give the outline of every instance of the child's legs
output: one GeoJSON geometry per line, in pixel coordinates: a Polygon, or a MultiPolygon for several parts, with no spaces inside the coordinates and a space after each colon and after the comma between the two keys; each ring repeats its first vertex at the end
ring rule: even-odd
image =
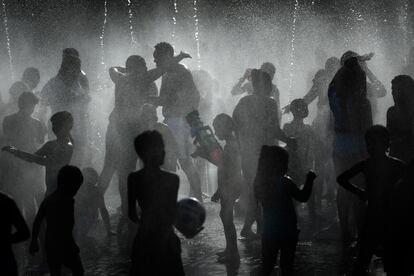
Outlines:
{"type": "Polygon", "coordinates": [[[236,202],[232,199],[225,199],[221,198],[221,204],[220,217],[222,221],[224,229],[224,232],[226,240],[226,253],[229,254],[238,254],[237,241],[237,235],[236,230],[233,219],[233,214],[234,202],[236,202]]]}
{"type": "Polygon", "coordinates": [[[262,236],[262,266],[260,275],[264,276],[266,275],[270,275],[273,271],[277,258],[280,249],[280,245],[277,239],[273,238],[266,238],[262,236]]]}
{"type": "Polygon", "coordinates": [[[118,185],[121,201],[122,214],[124,218],[127,218],[128,209],[127,192],[127,187],[128,175],[135,170],[135,169],[137,162],[137,158],[134,152],[133,154],[130,153],[124,155],[124,160],[121,162],[118,175],[119,177],[119,183],[118,185]]]}
{"type": "Polygon", "coordinates": [[[80,276],[84,275],[84,270],[79,254],[76,253],[71,256],[66,256],[64,261],[63,264],[71,270],[73,275],[76,276],[80,276]]]}
{"type": "Polygon", "coordinates": [[[282,243],[281,250],[280,265],[282,273],[283,276],[289,275],[293,275],[294,261],[297,243],[298,242],[298,238],[296,235],[296,237],[284,239],[284,240],[280,242],[282,243]]]}
{"type": "Polygon", "coordinates": [[[62,263],[61,258],[58,253],[54,252],[46,251],[47,262],[51,276],[60,276],[61,274],[61,269],[62,263]]]}
{"type": "Polygon", "coordinates": [[[374,254],[376,245],[368,238],[364,235],[360,240],[359,243],[359,252],[354,265],[354,269],[353,274],[356,275],[364,275],[368,270],[372,257],[374,254]]]}

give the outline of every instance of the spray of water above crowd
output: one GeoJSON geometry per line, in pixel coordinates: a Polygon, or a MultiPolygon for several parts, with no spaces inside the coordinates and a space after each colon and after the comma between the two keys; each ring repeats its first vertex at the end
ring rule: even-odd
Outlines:
{"type": "MultiPolygon", "coordinates": [[[[182,62],[192,71],[205,70],[211,75],[210,84],[198,83],[200,91],[211,88],[214,98],[225,104],[224,112],[231,113],[239,97],[231,96],[230,92],[232,87],[244,73],[247,68],[259,68],[263,62],[271,62],[277,67],[274,82],[280,90],[280,100],[282,108],[295,98],[303,96],[311,86],[314,73],[323,67],[326,59],[332,56],[340,57],[346,50],[353,50],[361,54],[375,53],[368,65],[390,92],[391,78],[400,73],[405,64],[408,51],[412,45],[413,31],[413,7],[408,0],[390,1],[302,1],[298,0],[284,1],[218,1],[182,0],[160,1],[40,1],[13,1],[1,0],[2,27],[0,31],[0,63],[1,94],[4,102],[8,100],[8,90],[13,81],[19,80],[25,67],[33,66],[41,70],[41,82],[36,89],[40,90],[47,80],[56,75],[60,65],[62,49],[72,47],[79,51],[82,62],[82,69],[89,78],[92,100],[89,105],[90,119],[95,131],[90,134],[95,152],[93,166],[100,170],[103,164],[105,134],[109,114],[113,106],[113,94],[114,86],[109,77],[108,70],[111,66],[124,66],[128,55],[137,54],[145,58],[149,69],[155,66],[152,55],[155,44],[161,41],[171,42],[177,53],[184,50],[193,57],[182,62]]],[[[384,121],[386,108],[391,105],[391,98],[389,94],[379,101],[379,112],[375,121],[384,121]]],[[[205,118],[206,123],[211,123],[211,118],[205,118]]],[[[312,106],[310,119],[314,113],[312,106]]]]}

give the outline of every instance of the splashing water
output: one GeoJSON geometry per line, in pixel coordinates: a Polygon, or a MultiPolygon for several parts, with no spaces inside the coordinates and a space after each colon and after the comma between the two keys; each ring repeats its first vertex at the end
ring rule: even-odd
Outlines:
{"type": "Polygon", "coordinates": [[[3,13],[3,22],[5,30],[6,40],[7,50],[9,59],[9,63],[10,73],[12,81],[14,81],[14,72],[12,55],[10,39],[9,33],[8,22],[7,12],[5,0],[1,0],[2,7],[3,13]]]}
{"type": "Polygon", "coordinates": [[[399,23],[400,23],[404,38],[405,46],[407,49],[409,42],[409,19],[408,15],[409,11],[409,0],[403,0],[402,3],[401,12],[399,18],[399,23]]]}
{"type": "Polygon", "coordinates": [[[136,48],[136,42],[134,34],[133,25],[133,19],[132,4],[131,0],[127,0],[129,22],[130,38],[131,39],[130,44],[130,49],[133,50],[136,48]]]}
{"type": "Polygon", "coordinates": [[[293,80],[295,68],[295,64],[294,62],[295,56],[295,52],[296,36],[295,38],[296,31],[296,27],[297,15],[299,6],[299,2],[300,1],[296,0],[295,1],[292,24],[291,33],[291,44],[290,63],[289,86],[289,101],[291,100],[292,96],[293,80]]]}
{"type": "Polygon", "coordinates": [[[173,0],[173,3],[174,13],[172,18],[173,22],[173,27],[171,35],[172,41],[173,46],[175,42],[176,30],[177,21],[178,11],[177,4],[177,0],[173,0]]]}
{"type": "Polygon", "coordinates": [[[199,37],[199,27],[198,22],[199,24],[198,15],[197,0],[194,0],[193,2],[194,16],[193,14],[194,20],[194,36],[196,45],[197,55],[197,67],[199,71],[201,67],[200,44],[199,37]]]}
{"type": "Polygon", "coordinates": [[[101,54],[100,61],[101,59],[101,64],[103,67],[104,72],[105,74],[107,67],[106,69],[105,56],[105,47],[104,43],[105,33],[105,29],[107,21],[107,0],[104,0],[104,17],[103,24],[101,29],[100,40],[100,50],[101,54]]]}

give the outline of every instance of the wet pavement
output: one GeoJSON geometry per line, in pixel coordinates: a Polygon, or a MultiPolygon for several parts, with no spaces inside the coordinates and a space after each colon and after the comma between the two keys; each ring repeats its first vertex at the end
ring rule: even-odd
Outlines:
{"type": "MultiPolygon", "coordinates": [[[[186,239],[181,236],[182,244],[182,257],[187,275],[206,275],[255,275],[260,263],[260,241],[247,242],[239,240],[238,244],[241,257],[240,268],[228,267],[217,262],[216,253],[224,249],[225,243],[221,222],[219,216],[219,205],[208,202],[205,205],[207,212],[207,218],[204,229],[195,239],[186,239]]],[[[343,257],[339,235],[338,225],[335,221],[335,209],[326,205],[319,219],[311,219],[308,214],[307,209],[304,205],[299,205],[298,209],[300,216],[300,225],[301,229],[300,240],[297,250],[297,256],[295,265],[296,275],[346,275],[348,258],[343,257]]],[[[89,235],[95,238],[81,246],[82,257],[87,275],[126,275],[129,267],[129,242],[126,234],[105,238],[102,230],[104,226],[100,225],[89,235]]],[[[374,262],[377,272],[370,275],[384,275],[381,271],[381,266],[379,262],[374,262]]],[[[236,218],[235,221],[238,232],[241,230],[242,222],[240,218],[236,218]]],[[[112,218],[114,225],[117,218],[114,214],[112,218]]],[[[276,271],[274,275],[278,275],[276,271]]]]}

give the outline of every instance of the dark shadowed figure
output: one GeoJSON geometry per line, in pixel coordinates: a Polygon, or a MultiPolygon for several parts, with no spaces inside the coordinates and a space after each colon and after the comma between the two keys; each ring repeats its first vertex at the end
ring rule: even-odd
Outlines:
{"type": "Polygon", "coordinates": [[[407,162],[414,158],[414,81],[410,76],[404,75],[396,76],[392,81],[392,94],[394,101],[394,106],[390,107],[387,112],[387,127],[390,133],[391,140],[390,155],[403,160],[407,162]]]}
{"type": "Polygon", "coordinates": [[[236,129],[233,120],[229,115],[223,113],[218,115],[217,115],[213,122],[215,134],[219,140],[223,140],[226,143],[223,150],[221,162],[218,164],[217,175],[218,188],[215,194],[213,195],[212,200],[216,202],[220,201],[221,206],[220,213],[220,217],[223,224],[226,243],[226,247],[224,252],[218,253],[219,257],[218,262],[238,264],[240,262],[240,258],[237,245],[237,235],[233,219],[234,206],[236,199],[240,196],[242,180],[240,146],[236,137],[235,131],[236,129]]]}
{"type": "MultiPolygon", "coordinates": [[[[231,91],[231,95],[240,95],[246,93],[249,95],[253,94],[254,92],[251,75],[252,69],[247,69],[244,74],[239,80],[233,87],[231,91]]],[[[276,101],[278,109],[279,123],[281,118],[280,107],[280,92],[276,85],[272,83],[272,87],[271,91],[266,91],[265,95],[272,98],[276,101]]],[[[276,73],[276,67],[271,62],[265,62],[261,65],[260,70],[266,73],[270,76],[272,82],[276,73]]]]}
{"type": "Polygon", "coordinates": [[[89,83],[85,74],[81,69],[81,60],[78,51],[72,48],[68,48],[63,50],[62,62],[57,75],[48,81],[43,88],[40,94],[41,104],[42,109],[40,113],[43,117],[45,123],[48,114],[47,110],[50,109],[52,114],[62,111],[66,111],[72,114],[74,121],[73,137],[76,144],[73,160],[73,164],[81,166],[88,162],[90,155],[88,152],[88,130],[89,126],[88,113],[88,106],[90,101],[89,90],[89,83]]]}
{"type": "MultiPolygon", "coordinates": [[[[240,236],[247,238],[253,238],[256,236],[251,229],[254,222],[259,220],[260,216],[257,201],[254,196],[253,187],[253,183],[256,173],[260,150],[263,145],[274,145],[277,139],[287,143],[294,149],[295,143],[294,139],[288,138],[280,128],[279,123],[279,109],[275,100],[267,96],[272,90],[272,85],[270,76],[260,70],[252,70],[251,75],[253,88],[254,90],[252,95],[247,95],[240,100],[233,112],[233,118],[239,138],[241,146],[242,168],[244,180],[244,184],[242,192],[242,198],[244,201],[246,214],[244,226],[240,236]]],[[[261,229],[258,229],[259,234],[261,229]]]]}
{"type": "Polygon", "coordinates": [[[289,155],[287,151],[280,147],[276,146],[263,146],[261,150],[254,186],[256,196],[263,209],[262,257],[262,266],[261,275],[270,275],[274,268],[279,253],[280,251],[280,267],[283,276],[288,275],[293,275],[295,253],[299,232],[297,225],[297,216],[292,199],[302,202],[306,202],[309,198],[312,190],[313,182],[316,176],[313,172],[308,172],[304,186],[301,191],[297,186],[286,174],[288,170],[289,155]]]}
{"type": "Polygon", "coordinates": [[[51,117],[52,131],[56,135],[56,139],[45,143],[40,149],[33,153],[29,153],[16,148],[12,146],[5,146],[2,150],[11,153],[16,157],[30,163],[35,163],[42,166],[45,166],[46,170],[45,178],[46,190],[46,195],[48,195],[55,191],[57,184],[57,176],[60,169],[64,166],[69,164],[71,160],[73,151],[73,145],[70,132],[73,126],[73,118],[70,113],[63,111],[55,114],[51,117]]]}
{"type": "Polygon", "coordinates": [[[14,200],[1,192],[0,193],[0,217],[1,221],[0,226],[0,274],[7,276],[17,276],[18,274],[17,264],[12,249],[12,244],[18,243],[27,240],[30,236],[30,232],[22,215],[14,200]]]}
{"type": "MultiPolygon", "coordinates": [[[[302,99],[294,99],[290,105],[290,110],[293,115],[293,119],[291,122],[284,125],[283,130],[288,137],[295,137],[297,144],[297,148],[293,150],[287,147],[289,154],[289,169],[288,173],[294,182],[299,183],[304,183],[305,181],[306,173],[314,169],[315,165],[316,140],[316,136],[311,126],[304,123],[304,120],[309,114],[307,103],[302,99]]],[[[315,215],[318,203],[320,203],[321,192],[318,188],[317,193],[314,188],[313,197],[309,202],[310,212],[315,215]]]]}
{"type": "MultiPolygon", "coordinates": [[[[24,215],[30,225],[35,217],[36,210],[44,196],[44,178],[42,169],[37,165],[28,163],[8,154],[3,154],[0,158],[1,165],[0,176],[0,181],[4,185],[3,189],[14,198],[24,215]]],[[[32,92],[24,92],[19,96],[18,103],[18,112],[5,117],[3,121],[3,126],[5,143],[26,152],[35,152],[44,142],[46,130],[42,123],[38,120],[32,117],[35,107],[39,100],[32,92]]]]}
{"type": "Polygon", "coordinates": [[[173,225],[175,219],[179,184],[179,179],[177,175],[166,172],[160,169],[165,157],[164,145],[161,134],[156,131],[147,131],[137,136],[134,143],[136,151],[144,165],[143,169],[130,174],[128,178],[128,214],[130,219],[135,223],[139,223],[139,228],[135,239],[131,256],[132,266],[131,265],[130,275],[146,275],[150,276],[167,275],[184,275],[183,265],[181,259],[181,248],[180,241],[174,232],[173,225]],[[141,211],[140,215],[137,214],[136,205],[137,201],[141,211]]]}
{"type": "Polygon", "coordinates": [[[353,275],[367,275],[368,269],[371,259],[374,254],[380,255],[384,254],[379,249],[384,247],[385,236],[386,216],[389,211],[390,196],[397,182],[404,174],[406,166],[401,160],[390,157],[387,154],[390,143],[389,134],[386,128],[376,124],[368,129],[365,136],[366,146],[369,156],[369,158],[355,164],[349,169],[338,176],[337,181],[344,188],[357,196],[362,201],[367,202],[367,207],[362,228],[359,233],[358,242],[359,252],[355,264],[353,275]],[[363,189],[349,181],[360,173],[365,177],[365,188],[363,189]]]}
{"type": "MultiPolygon", "coordinates": [[[[138,159],[132,150],[134,137],[139,133],[140,111],[143,105],[148,102],[150,97],[157,96],[158,92],[154,81],[164,74],[169,63],[161,67],[149,70],[147,68],[145,60],[138,55],[129,56],[124,67],[113,67],[109,69],[110,76],[115,85],[115,105],[113,110],[110,115],[108,128],[106,136],[106,148],[104,166],[100,178],[100,187],[105,192],[114,174],[118,174],[119,189],[121,200],[122,216],[121,221],[127,218],[127,194],[126,190],[128,174],[134,170],[138,159]]],[[[170,61],[177,63],[184,58],[189,57],[187,54],[182,53],[170,61]]]]}
{"type": "MultiPolygon", "coordinates": [[[[372,119],[371,106],[367,97],[367,90],[366,75],[360,65],[357,57],[352,57],[345,60],[343,65],[336,74],[329,86],[328,96],[330,108],[332,112],[334,125],[333,158],[336,176],[353,165],[366,157],[366,150],[364,140],[365,131],[372,125],[372,119]]],[[[352,242],[356,231],[357,225],[360,224],[360,217],[356,216],[362,211],[354,211],[364,208],[363,204],[354,196],[343,188],[339,186],[337,196],[338,214],[340,222],[344,243],[352,242]]],[[[359,181],[360,185],[363,185],[363,181],[359,181]]]]}
{"type": "Polygon", "coordinates": [[[92,168],[86,168],[82,170],[82,172],[84,178],[84,182],[78,193],[77,192],[75,210],[76,228],[75,226],[77,240],[86,241],[89,232],[97,223],[100,214],[108,236],[112,235],[109,215],[105,204],[103,194],[97,185],[99,178],[99,176],[96,170],[92,168]]]}
{"type": "Polygon", "coordinates": [[[402,72],[403,75],[408,75],[414,78],[414,48],[413,46],[410,50],[407,60],[407,64],[404,68],[402,72]]]}
{"type": "Polygon", "coordinates": [[[414,197],[414,160],[411,160],[404,176],[395,186],[391,194],[390,204],[386,224],[385,252],[384,261],[385,270],[389,276],[406,276],[414,274],[414,266],[413,262],[414,258],[414,238],[413,234],[414,230],[414,221],[412,217],[414,213],[414,207],[412,200],[414,197]]]}
{"type": "Polygon", "coordinates": [[[165,156],[163,165],[161,167],[165,170],[172,172],[175,172],[177,168],[178,153],[175,139],[171,131],[165,123],[158,122],[158,118],[157,114],[156,107],[150,104],[144,104],[141,109],[140,122],[140,128],[141,132],[151,130],[155,130],[159,132],[162,136],[165,146],[165,156]]]}
{"type": "MultiPolygon", "coordinates": [[[[193,161],[190,155],[191,146],[190,141],[190,128],[184,116],[199,108],[200,95],[195,85],[190,71],[180,64],[171,64],[162,78],[162,84],[160,90],[160,96],[153,99],[152,103],[157,106],[162,106],[162,113],[164,117],[164,123],[168,125],[176,140],[178,151],[179,164],[187,176],[190,186],[190,195],[195,197],[202,202],[202,195],[199,175],[196,169],[193,161]]],[[[155,50],[153,54],[155,63],[157,67],[162,67],[166,64],[170,64],[174,54],[174,50],[172,46],[164,41],[155,46],[155,50]]]]}
{"type": "Polygon", "coordinates": [[[77,167],[71,166],[64,166],[58,173],[58,181],[57,189],[50,195],[45,198],[40,207],[33,226],[32,239],[29,252],[33,255],[39,250],[38,240],[41,224],[44,219],[46,222],[45,246],[47,262],[50,270],[50,276],[56,276],[61,275],[61,271],[62,265],[70,269],[73,275],[83,275],[84,271],[79,254],[79,249],[74,240],[72,232],[74,227],[74,206],[75,202],[74,198],[83,181],[83,177],[81,172],[77,167]]]}

